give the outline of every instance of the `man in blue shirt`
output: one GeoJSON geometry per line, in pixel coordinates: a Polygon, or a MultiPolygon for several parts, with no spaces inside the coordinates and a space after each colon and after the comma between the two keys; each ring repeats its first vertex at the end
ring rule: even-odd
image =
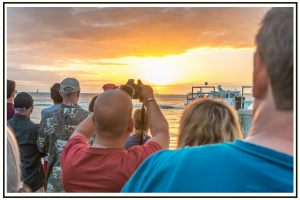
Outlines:
{"type": "Polygon", "coordinates": [[[63,99],[60,95],[59,93],[60,89],[60,83],[55,83],[51,88],[50,90],[51,94],[50,94],[52,101],[53,99],[54,105],[52,107],[46,108],[41,111],[41,120],[43,117],[46,113],[51,111],[57,108],[62,104],[63,100],[63,99]]]}
{"type": "Polygon", "coordinates": [[[234,143],[226,143],[192,148],[188,147],[173,151],[167,150],[156,153],[147,159],[138,169],[124,187],[122,192],[201,192],[205,193],[228,192],[294,192],[293,165],[294,142],[293,137],[293,45],[293,8],[277,8],[270,9],[263,20],[262,26],[256,38],[257,50],[254,56],[253,89],[253,95],[255,99],[253,107],[253,122],[248,136],[244,141],[238,140],[234,143]]]}

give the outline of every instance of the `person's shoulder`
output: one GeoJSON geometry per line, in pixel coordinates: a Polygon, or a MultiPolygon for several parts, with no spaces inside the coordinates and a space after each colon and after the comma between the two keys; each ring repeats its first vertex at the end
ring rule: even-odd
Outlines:
{"type": "Polygon", "coordinates": [[[27,128],[26,129],[27,131],[34,132],[38,132],[39,126],[39,124],[37,124],[32,121],[28,118],[29,119],[24,122],[25,123],[27,128]]]}
{"type": "Polygon", "coordinates": [[[84,109],[78,105],[78,109],[85,118],[92,114],[93,113],[89,111],[84,109]]]}
{"type": "Polygon", "coordinates": [[[60,104],[58,105],[54,105],[50,107],[42,109],[41,113],[43,116],[47,113],[53,111],[57,109],[62,105],[60,104]]]}
{"type": "Polygon", "coordinates": [[[87,140],[84,136],[80,135],[78,135],[71,137],[68,141],[68,143],[77,142],[83,143],[87,144],[88,141],[87,140]]]}
{"type": "Polygon", "coordinates": [[[191,147],[186,147],[175,150],[162,150],[152,155],[151,155],[150,159],[152,159],[151,163],[155,162],[159,163],[162,161],[166,161],[171,163],[174,162],[178,162],[178,160],[194,160],[195,157],[197,157],[197,160],[206,159],[208,158],[211,159],[222,157],[223,154],[228,154],[233,148],[229,145],[226,143],[222,143],[224,144],[214,144],[201,146],[191,147]]]}
{"type": "Polygon", "coordinates": [[[70,152],[74,150],[76,150],[80,148],[88,147],[88,142],[85,137],[84,137],[80,135],[76,135],[76,136],[71,137],[68,141],[66,145],[63,150],[63,154],[67,153],[65,152],[70,152]]]}
{"type": "MultiPolygon", "coordinates": [[[[62,110],[63,108],[62,104],[58,105],[60,106],[53,108],[55,109],[52,109],[47,113],[52,112],[56,112],[62,110]]],[[[47,109],[49,109],[53,107],[55,106],[53,106],[49,108],[47,109]]]]}
{"type": "Polygon", "coordinates": [[[148,141],[150,138],[151,140],[151,136],[150,136],[146,134],[143,139],[144,143],[148,141]]]}
{"type": "Polygon", "coordinates": [[[12,124],[14,120],[13,118],[12,118],[8,120],[7,123],[8,124],[12,124]]]}
{"type": "Polygon", "coordinates": [[[50,111],[50,109],[51,107],[47,108],[45,108],[41,110],[41,113],[48,113],[46,112],[50,111]]]}
{"type": "Polygon", "coordinates": [[[79,110],[84,113],[88,113],[89,115],[93,113],[85,109],[78,105],[79,110]]]}
{"type": "Polygon", "coordinates": [[[11,120],[10,118],[7,122],[7,127],[9,127],[12,131],[13,129],[14,121],[12,117],[11,120]]]}
{"type": "Polygon", "coordinates": [[[50,112],[46,112],[43,116],[41,120],[41,122],[47,121],[45,120],[48,119],[50,116],[50,112]]]}
{"type": "Polygon", "coordinates": [[[132,135],[128,137],[127,141],[138,141],[139,143],[139,139],[136,135],[132,135]]]}
{"type": "Polygon", "coordinates": [[[139,143],[139,141],[131,141],[130,144],[131,144],[129,149],[128,147],[128,155],[134,156],[138,155],[143,157],[144,159],[152,154],[162,150],[162,148],[158,143],[154,142],[148,142],[143,145],[140,146],[139,143]]]}
{"type": "Polygon", "coordinates": [[[42,120],[46,120],[48,118],[52,118],[53,117],[53,113],[57,113],[61,111],[63,108],[60,106],[56,108],[49,111],[46,111],[46,112],[43,117],[42,120]]]}
{"type": "Polygon", "coordinates": [[[180,153],[182,154],[191,155],[191,156],[195,154],[195,153],[198,154],[203,157],[211,157],[213,156],[218,157],[224,155],[228,155],[228,153],[236,151],[236,149],[232,147],[236,145],[237,144],[230,142],[225,142],[227,143],[215,144],[209,144],[201,146],[189,147],[185,147],[178,150],[178,154],[180,153]]]}
{"type": "Polygon", "coordinates": [[[42,112],[47,112],[45,111],[49,110],[49,108],[45,108],[40,111],[42,112]]]}

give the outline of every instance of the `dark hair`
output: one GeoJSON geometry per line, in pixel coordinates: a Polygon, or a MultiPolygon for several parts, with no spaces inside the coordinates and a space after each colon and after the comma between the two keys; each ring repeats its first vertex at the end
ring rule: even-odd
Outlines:
{"type": "Polygon", "coordinates": [[[62,103],[63,101],[63,99],[59,93],[60,89],[60,83],[55,83],[50,89],[51,95],[52,100],[53,98],[54,103],[62,103]]]}
{"type": "Polygon", "coordinates": [[[14,91],[15,93],[15,86],[16,86],[14,81],[12,80],[7,80],[7,99],[9,99],[12,95],[14,91]]]}
{"type": "Polygon", "coordinates": [[[276,109],[281,110],[292,110],[293,108],[293,38],[293,8],[282,8],[278,7],[270,10],[266,15],[262,22],[262,26],[259,32],[256,37],[257,50],[262,60],[266,67],[270,80],[272,88],[273,95],[275,103],[276,109]]]}
{"type": "Polygon", "coordinates": [[[89,111],[92,112],[94,111],[94,105],[95,101],[99,95],[95,95],[97,96],[94,96],[89,105],[89,111]]]}
{"type": "Polygon", "coordinates": [[[134,120],[135,134],[138,138],[139,138],[146,133],[149,129],[149,124],[147,112],[147,109],[145,109],[143,124],[143,130],[142,127],[142,116],[141,109],[139,108],[137,109],[136,109],[133,115],[134,120]]]}

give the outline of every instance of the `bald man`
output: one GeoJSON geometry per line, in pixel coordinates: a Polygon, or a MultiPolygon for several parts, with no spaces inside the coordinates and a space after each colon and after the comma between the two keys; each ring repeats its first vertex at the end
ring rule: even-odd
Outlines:
{"type": "Polygon", "coordinates": [[[124,91],[119,89],[109,90],[104,92],[96,99],[94,107],[94,114],[91,115],[76,128],[64,149],[61,156],[62,184],[65,192],[120,192],[122,188],[130,177],[145,159],[152,154],[162,149],[168,149],[170,139],[167,121],[161,112],[154,98],[153,91],[150,86],[146,85],[142,87],[142,94],[148,113],[150,128],[153,137],[141,146],[136,146],[127,151],[124,149],[124,145],[131,132],[133,132],[134,122],[132,115],[133,107],[131,97],[124,91]],[[95,134],[95,140],[93,146],[88,146],[88,140],[95,134]]]}

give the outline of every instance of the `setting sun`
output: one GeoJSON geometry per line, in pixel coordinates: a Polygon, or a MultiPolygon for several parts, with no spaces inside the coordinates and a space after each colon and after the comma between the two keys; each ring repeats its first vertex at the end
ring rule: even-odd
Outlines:
{"type": "Polygon", "coordinates": [[[158,87],[161,94],[185,94],[190,92],[192,86],[196,86],[205,82],[215,85],[251,85],[253,53],[255,49],[254,37],[259,27],[259,22],[269,8],[265,7],[234,7],[230,8],[198,7],[190,7],[186,5],[178,8],[167,9],[158,7],[129,8],[108,7],[100,8],[62,7],[55,8],[13,7],[7,7],[7,78],[16,81],[19,91],[36,91],[47,92],[53,83],[60,82],[66,77],[73,77],[78,79],[83,93],[99,92],[104,84],[111,83],[118,85],[126,83],[128,79],[141,79],[143,83],[158,87]],[[32,23],[39,27],[43,24],[42,28],[32,29],[32,23]],[[60,16],[59,24],[55,16],[60,16]],[[205,12],[206,17],[202,17],[205,12]]]}
{"type": "Polygon", "coordinates": [[[150,83],[148,84],[161,85],[166,85],[171,83],[175,81],[174,79],[175,75],[169,67],[157,66],[153,67],[150,67],[146,70],[145,70],[144,74],[143,74],[145,78],[144,81],[150,83]]]}

